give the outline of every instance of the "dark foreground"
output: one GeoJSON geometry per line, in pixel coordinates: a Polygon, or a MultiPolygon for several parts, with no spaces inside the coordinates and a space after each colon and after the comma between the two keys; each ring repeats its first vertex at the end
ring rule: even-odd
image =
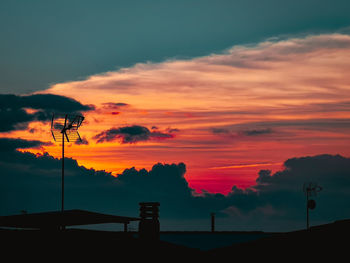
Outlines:
{"type": "Polygon", "coordinates": [[[159,241],[140,240],[133,237],[132,233],[98,231],[72,229],[63,231],[53,231],[47,232],[36,230],[0,230],[1,246],[1,256],[10,256],[11,262],[19,260],[37,260],[50,262],[57,259],[63,260],[62,262],[93,260],[97,262],[103,262],[138,259],[143,258],[148,261],[151,259],[161,258],[166,255],[170,257],[180,257],[184,255],[195,256],[200,252],[197,250],[165,242],[159,241]]]}
{"type": "Polygon", "coordinates": [[[131,233],[107,232],[99,231],[77,230],[56,231],[50,232],[22,230],[0,230],[2,260],[8,258],[7,262],[15,262],[21,260],[33,260],[50,262],[59,259],[64,262],[88,260],[97,260],[101,262],[136,259],[149,262],[158,259],[166,261],[193,259],[202,260],[208,259],[212,260],[233,261],[243,259],[248,262],[258,260],[284,261],[305,260],[332,259],[332,262],[348,261],[349,248],[350,220],[346,220],[311,228],[309,231],[300,231],[276,234],[253,241],[207,251],[202,251],[162,241],[155,242],[139,240],[133,237],[131,233]]]}
{"type": "Polygon", "coordinates": [[[245,243],[236,244],[229,247],[214,249],[205,253],[206,257],[211,257],[224,259],[230,257],[232,258],[243,259],[250,261],[262,259],[284,262],[303,262],[307,260],[314,262],[327,259],[331,262],[348,262],[350,249],[349,243],[350,231],[350,220],[344,220],[329,224],[313,227],[307,231],[306,230],[284,233],[277,234],[257,240],[245,243]]]}

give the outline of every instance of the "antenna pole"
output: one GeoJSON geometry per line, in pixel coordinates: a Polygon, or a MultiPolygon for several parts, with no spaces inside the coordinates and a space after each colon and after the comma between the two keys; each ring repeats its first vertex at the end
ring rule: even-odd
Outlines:
{"type": "MultiPolygon", "coordinates": [[[[63,215],[64,209],[64,142],[65,138],[64,137],[64,133],[62,133],[62,178],[61,185],[62,183],[61,189],[62,193],[61,194],[61,211],[63,215]]],[[[61,227],[63,231],[64,229],[65,231],[65,226],[63,223],[61,227]]]]}
{"type": "MultiPolygon", "coordinates": [[[[61,211],[63,216],[64,208],[64,144],[66,132],[67,119],[67,115],[65,115],[65,121],[63,130],[61,131],[62,133],[62,171],[61,192],[62,190],[61,197],[61,211]]],[[[62,230],[65,230],[65,227],[62,223],[62,230]]]]}
{"type": "MultiPolygon", "coordinates": [[[[59,142],[60,138],[58,133],[62,133],[62,157],[61,162],[62,166],[61,189],[61,206],[62,220],[63,220],[64,204],[64,168],[65,170],[64,164],[65,160],[64,159],[65,137],[68,142],[78,141],[77,140],[81,141],[80,134],[79,136],[78,129],[82,123],[85,117],[77,115],[73,118],[67,114],[63,116],[58,116],[55,120],[55,115],[53,114],[51,122],[51,132],[54,140],[59,142]]],[[[63,231],[65,228],[64,221],[62,221],[59,228],[63,231]]]]}
{"type": "Polygon", "coordinates": [[[61,210],[63,213],[64,209],[64,143],[65,139],[64,137],[64,133],[62,133],[62,170],[61,187],[61,192],[62,190],[61,197],[61,210]]]}
{"type": "Polygon", "coordinates": [[[306,211],[307,209],[306,213],[307,211],[306,215],[307,215],[306,219],[307,223],[306,221],[306,227],[308,231],[309,229],[309,190],[307,187],[306,194],[307,199],[306,202],[306,211]]]}

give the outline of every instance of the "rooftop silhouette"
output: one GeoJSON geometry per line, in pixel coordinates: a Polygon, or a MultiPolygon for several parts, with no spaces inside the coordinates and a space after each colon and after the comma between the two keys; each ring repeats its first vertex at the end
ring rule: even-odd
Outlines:
{"type": "Polygon", "coordinates": [[[128,224],[132,221],[137,221],[141,218],[120,216],[98,213],[82,210],[75,210],[55,211],[49,212],[26,214],[7,216],[0,216],[0,227],[30,228],[31,229],[57,229],[61,226],[68,226],[89,225],[93,224],[114,223],[128,224]]]}

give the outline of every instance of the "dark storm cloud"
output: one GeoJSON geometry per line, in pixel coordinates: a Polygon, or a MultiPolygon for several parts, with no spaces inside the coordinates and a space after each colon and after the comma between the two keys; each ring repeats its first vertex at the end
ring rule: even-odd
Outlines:
{"type": "MultiPolygon", "coordinates": [[[[160,198],[168,202],[171,200],[176,202],[176,199],[180,200],[191,199],[193,190],[189,186],[184,176],[186,172],[186,167],[184,163],[174,164],[164,164],[158,163],[152,167],[152,169],[148,171],[145,169],[137,170],[134,168],[124,170],[122,174],[118,175],[118,179],[125,187],[129,191],[130,191],[136,195],[143,196],[152,200],[155,201],[160,198]]],[[[177,204],[174,208],[178,209],[177,204]]]]}
{"type": "Polygon", "coordinates": [[[112,128],[106,131],[104,131],[98,134],[93,138],[97,140],[97,144],[98,143],[113,141],[118,138],[122,138],[122,143],[134,143],[140,141],[147,141],[149,138],[151,133],[146,127],[138,126],[134,125],[136,126],[132,126],[117,128],[112,128]]]}
{"type": "Polygon", "coordinates": [[[339,119],[333,118],[335,119],[317,119],[295,120],[284,120],[274,121],[260,122],[255,124],[264,127],[264,126],[275,127],[296,127],[311,130],[320,130],[343,129],[349,129],[350,127],[350,119],[348,118],[343,118],[339,119]]]}
{"type": "Polygon", "coordinates": [[[103,106],[109,108],[116,109],[120,109],[118,108],[129,106],[129,104],[125,103],[117,103],[109,102],[107,103],[103,103],[103,106]]]}
{"type": "Polygon", "coordinates": [[[88,105],[84,105],[73,99],[67,97],[49,94],[41,94],[25,96],[21,96],[10,94],[0,94],[0,132],[6,132],[16,130],[26,129],[30,121],[47,121],[51,119],[53,112],[78,113],[84,111],[92,110],[94,106],[88,105]],[[24,109],[30,109],[34,110],[31,114],[24,109]]]}
{"type": "Polygon", "coordinates": [[[230,130],[226,128],[212,128],[212,132],[215,134],[226,134],[230,133],[230,130]]]}
{"type": "Polygon", "coordinates": [[[239,128],[237,128],[237,132],[234,128],[226,128],[222,127],[224,128],[212,128],[211,130],[213,134],[220,135],[227,135],[235,137],[242,135],[245,136],[257,136],[261,135],[270,134],[273,132],[272,129],[268,128],[257,128],[253,129],[239,130],[239,128]]]}
{"type": "Polygon", "coordinates": [[[137,125],[129,126],[117,128],[112,128],[106,131],[104,131],[94,136],[98,143],[113,141],[120,138],[122,143],[136,143],[142,141],[147,141],[153,138],[159,138],[157,139],[168,138],[173,138],[173,135],[170,133],[164,133],[157,130],[151,132],[148,128],[137,125]]]}
{"type": "Polygon", "coordinates": [[[80,140],[75,141],[75,144],[78,145],[88,145],[89,143],[87,139],[85,138],[87,137],[83,137],[80,142],[80,140]]]}
{"type": "Polygon", "coordinates": [[[272,221],[279,222],[279,229],[288,228],[295,229],[303,227],[305,215],[303,212],[305,205],[305,197],[303,191],[303,183],[313,182],[319,184],[323,189],[315,199],[318,205],[317,209],[311,213],[314,221],[317,224],[328,222],[337,219],[350,218],[350,158],[346,158],[339,155],[319,155],[314,156],[288,159],[284,164],[285,168],[273,174],[268,170],[261,170],[256,180],[257,184],[246,190],[238,190],[234,187],[228,197],[233,201],[231,206],[223,210],[232,217],[236,217],[247,222],[253,222],[256,216],[262,216],[259,220],[261,225],[272,223],[272,221]]]}
{"type": "Polygon", "coordinates": [[[290,139],[290,134],[286,133],[287,130],[291,128],[301,130],[324,131],[331,131],[347,133],[350,128],[350,118],[323,118],[321,119],[299,119],[281,120],[267,121],[255,122],[251,122],[214,127],[210,129],[211,133],[218,135],[236,137],[240,135],[248,136],[252,136],[273,134],[277,136],[281,136],[281,138],[290,139]]]}
{"type": "Polygon", "coordinates": [[[170,128],[166,130],[170,133],[176,132],[180,132],[180,129],[174,128],[170,128]]]}
{"type": "MultiPolygon", "coordinates": [[[[144,169],[138,170],[134,168],[127,169],[116,178],[107,172],[90,169],[78,165],[77,161],[70,158],[65,158],[65,181],[66,205],[67,209],[77,208],[114,213],[119,212],[123,214],[138,216],[138,203],[142,201],[162,201],[166,208],[162,212],[163,216],[175,214],[179,209],[178,204],[193,197],[184,176],[186,169],[185,164],[156,164],[148,171],[144,169]]],[[[20,146],[40,145],[40,142],[27,142],[15,139],[7,141],[0,141],[0,145],[9,144],[4,151],[0,151],[0,215],[17,213],[21,210],[36,211],[59,210],[60,201],[61,161],[47,154],[37,156],[31,153],[12,150],[20,146]]],[[[185,211],[191,209],[185,205],[185,211]]]]}
{"type": "Polygon", "coordinates": [[[21,108],[44,109],[60,111],[68,111],[70,112],[92,110],[92,107],[88,105],[83,105],[74,99],[62,96],[50,94],[40,94],[24,96],[20,96],[11,94],[0,94],[0,104],[2,109],[21,108]]]}
{"type": "Polygon", "coordinates": [[[255,129],[242,131],[243,134],[247,136],[256,136],[261,135],[268,134],[272,133],[272,130],[268,128],[266,129],[255,129]]]}
{"type": "Polygon", "coordinates": [[[350,158],[346,158],[339,155],[323,155],[319,155],[310,157],[292,158],[284,162],[285,169],[272,175],[268,175],[268,170],[262,170],[259,174],[257,181],[258,185],[254,188],[264,191],[269,191],[273,189],[281,189],[300,190],[300,186],[307,182],[317,182],[325,187],[328,193],[331,191],[335,191],[334,186],[339,190],[342,189],[346,189],[350,190],[350,158]]]}
{"type": "MultiPolygon", "coordinates": [[[[20,210],[38,211],[57,210],[59,207],[60,194],[59,185],[61,171],[60,160],[53,157],[47,154],[37,156],[31,153],[11,150],[0,152],[0,163],[1,171],[0,176],[1,180],[0,189],[0,212],[2,215],[8,213],[16,213],[20,210]]],[[[93,199],[106,200],[103,195],[103,191],[111,187],[113,188],[114,177],[103,171],[96,171],[92,169],[87,169],[77,164],[76,160],[65,158],[67,196],[68,200],[78,207],[84,207],[90,200],[93,207],[94,201],[89,197],[94,192],[93,187],[99,189],[93,199]],[[69,191],[75,191],[74,197],[72,197],[73,192],[69,191]]],[[[5,141],[1,138],[0,143],[13,144],[7,148],[12,149],[18,147],[40,145],[40,142],[36,142],[20,140],[5,141]]]]}
{"type": "Polygon", "coordinates": [[[28,140],[9,138],[0,138],[0,151],[4,152],[13,151],[19,148],[22,149],[30,148],[34,148],[46,145],[50,145],[53,143],[47,142],[43,142],[35,140],[28,140]]]}
{"type": "MultiPolygon", "coordinates": [[[[138,216],[138,203],[144,201],[156,201],[161,203],[161,226],[170,229],[166,222],[173,220],[179,223],[175,228],[179,230],[187,229],[185,223],[199,226],[205,222],[201,229],[208,229],[209,216],[211,212],[217,212],[217,225],[223,229],[249,229],[273,231],[303,228],[305,224],[305,197],[302,190],[304,182],[316,182],[324,188],[315,199],[318,207],[310,214],[313,224],[329,222],[350,217],[350,158],[346,158],[339,155],[320,155],[309,157],[293,158],[286,161],[284,170],[273,173],[268,170],[262,170],[257,176],[257,184],[251,188],[241,189],[234,186],[228,195],[214,194],[203,191],[201,195],[195,194],[185,178],[186,168],[185,164],[156,164],[150,170],[130,168],[125,170],[116,177],[105,171],[98,171],[79,166],[75,159],[65,158],[66,175],[66,209],[76,208],[130,216],[138,216]]],[[[17,213],[21,210],[32,212],[52,210],[56,210],[60,208],[61,161],[47,154],[37,155],[26,152],[20,152],[13,149],[36,146],[40,146],[42,142],[19,140],[7,140],[1,139],[0,146],[6,145],[0,153],[0,215],[17,213]]]]}

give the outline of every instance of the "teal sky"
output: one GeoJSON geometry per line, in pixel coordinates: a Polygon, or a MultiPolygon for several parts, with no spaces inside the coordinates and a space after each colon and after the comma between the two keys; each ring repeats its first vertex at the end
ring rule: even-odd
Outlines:
{"type": "Polygon", "coordinates": [[[30,1],[2,0],[0,4],[0,32],[1,36],[0,47],[0,92],[20,94],[46,89],[50,84],[65,81],[81,79],[89,75],[108,71],[146,61],[156,62],[175,57],[188,58],[206,55],[215,52],[219,52],[234,45],[258,42],[269,37],[314,32],[331,32],[350,26],[350,1],[344,0],[322,1],[318,0],[288,1],[272,0],[216,1],[197,0],[157,1],[103,1],[77,0],[61,1],[34,0],[30,1]]]}

